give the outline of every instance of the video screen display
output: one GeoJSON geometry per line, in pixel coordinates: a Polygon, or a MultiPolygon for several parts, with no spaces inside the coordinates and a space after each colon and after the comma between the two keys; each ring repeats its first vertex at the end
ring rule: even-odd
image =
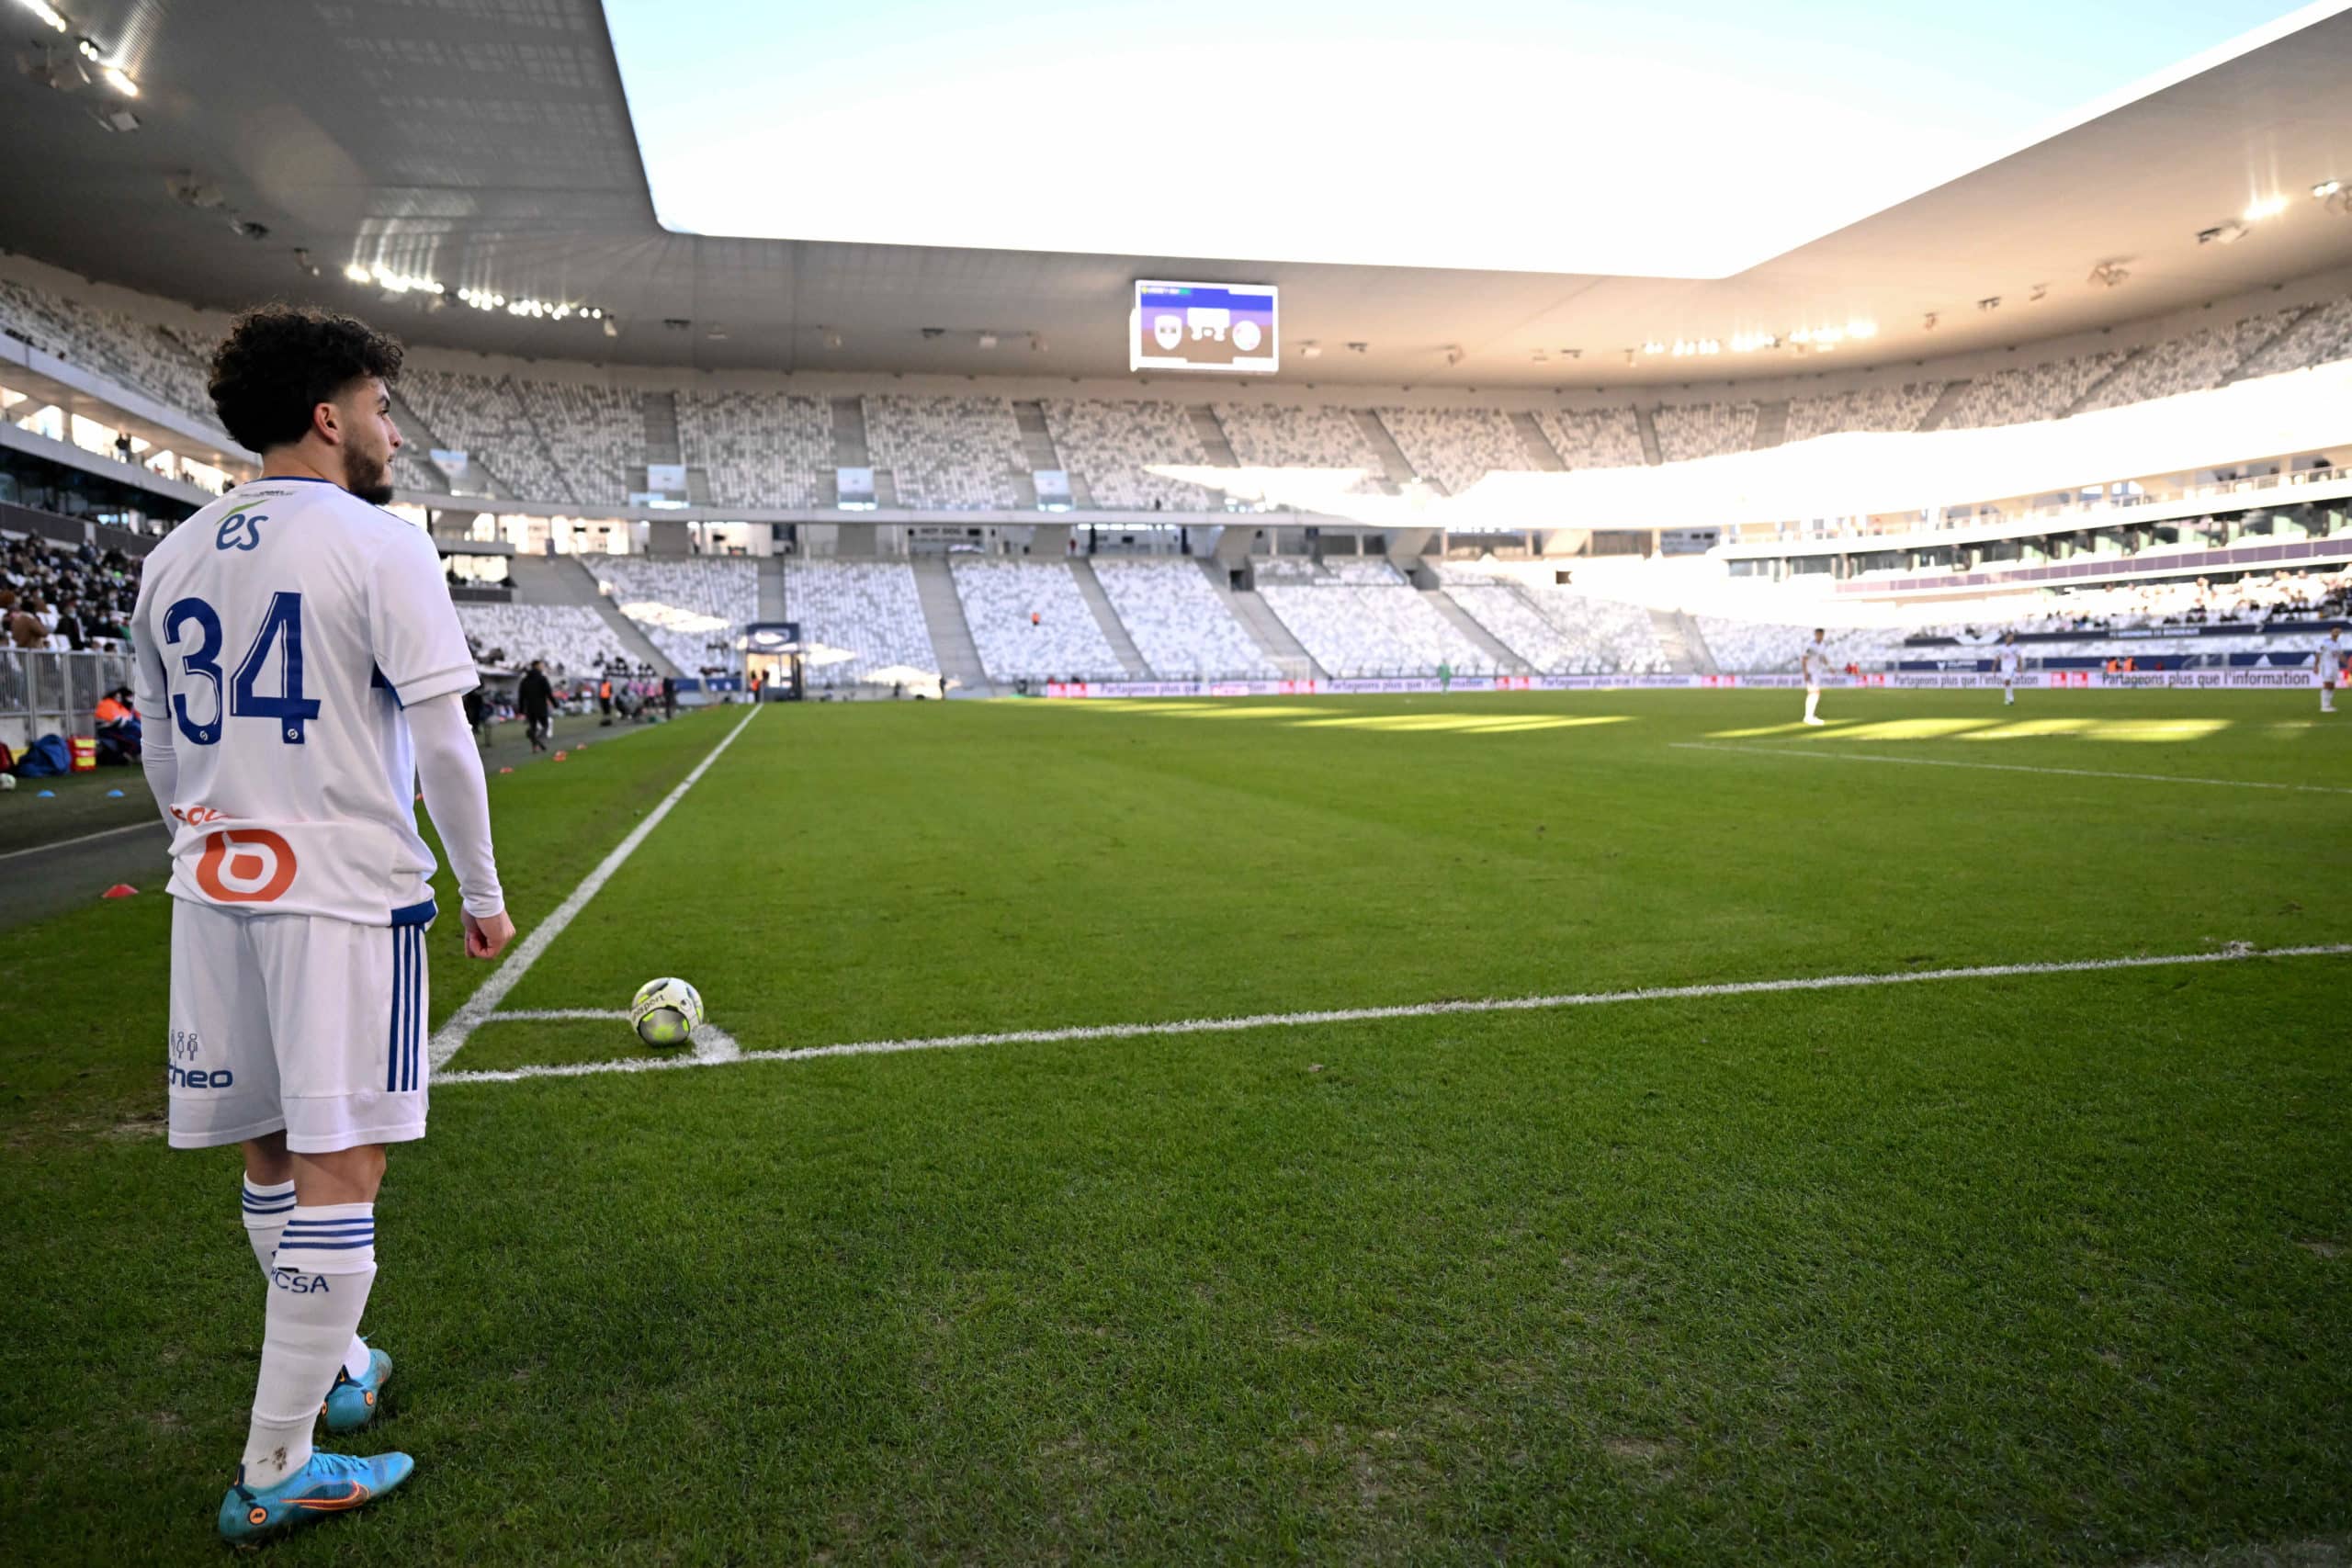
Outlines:
{"type": "Polygon", "coordinates": [[[1193,369],[1241,373],[1272,373],[1279,367],[1278,290],[1275,286],[1137,281],[1130,327],[1130,369],[1193,369]]]}

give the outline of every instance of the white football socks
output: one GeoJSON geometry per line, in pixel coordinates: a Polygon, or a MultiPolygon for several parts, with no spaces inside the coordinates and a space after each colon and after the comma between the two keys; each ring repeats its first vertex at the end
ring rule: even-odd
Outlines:
{"type": "MultiPolygon", "coordinates": [[[[293,1214],[296,1203],[294,1181],[257,1185],[248,1178],[243,1182],[242,1199],[243,1221],[251,1246],[266,1280],[272,1271],[273,1257],[288,1219],[293,1214]]],[[[343,1369],[356,1380],[368,1371],[372,1357],[364,1342],[355,1335],[345,1351],[343,1369]]]]}
{"type": "Polygon", "coordinates": [[[1804,720],[1809,723],[1815,719],[1819,696],[1817,692],[1807,692],[1804,706],[1804,720]]]}
{"type": "Polygon", "coordinates": [[[361,1316],[376,1272],[372,1203],[299,1205],[292,1210],[275,1250],[266,1307],[265,1339],[243,1471],[244,1484],[259,1489],[275,1485],[307,1463],[312,1451],[311,1429],[361,1316]]]}

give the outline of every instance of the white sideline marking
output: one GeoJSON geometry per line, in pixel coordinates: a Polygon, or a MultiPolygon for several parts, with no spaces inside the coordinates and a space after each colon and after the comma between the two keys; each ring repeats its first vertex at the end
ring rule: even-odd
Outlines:
{"type": "Polygon", "coordinates": [[[45,853],[80,844],[146,829],[166,828],[166,824],[159,818],[22,849],[0,854],[0,863],[27,855],[45,853]]]}
{"type": "Polygon", "coordinates": [[[1903,756],[1837,750],[1749,745],[1726,745],[1700,742],[1668,743],[1671,749],[1777,755],[1819,759],[1862,761],[1894,763],[2181,784],[2352,795],[2352,787],[2091,770],[1903,756]]]}
{"type": "Polygon", "coordinates": [[[691,788],[763,709],[755,703],[745,716],[647,817],[594,868],[540,925],[525,936],[496,971],[432,1034],[427,1057],[436,1073],[462,1046],[474,1029],[491,1014],[546,950],[691,788]]]}
{"type": "MultiPolygon", "coordinates": [[[[853,1043],[799,1049],[705,1054],[698,1040],[694,1055],[435,1074],[434,1083],[488,1082],[641,1072],[714,1065],[718,1061],[776,1062],[1018,1043],[1046,1043],[1220,1032],[1435,1016],[1553,1010],[1636,1002],[1904,985],[1938,981],[2081,973],[2237,962],[2253,959],[2352,955],[2352,942],[2258,950],[2241,943],[2210,953],[1955,967],[1918,972],[1827,976],[1586,993],[1479,999],[1144,1023],[1100,1025],[853,1043]]],[[[485,1021],[565,1017],[625,1018],[625,1013],[558,1011],[492,1013],[485,1021]]]]}

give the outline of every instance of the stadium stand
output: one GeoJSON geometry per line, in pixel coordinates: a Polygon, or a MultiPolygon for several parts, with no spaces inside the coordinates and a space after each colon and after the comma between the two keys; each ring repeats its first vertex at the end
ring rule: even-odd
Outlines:
{"type": "Polygon", "coordinates": [[[922,397],[869,394],[864,400],[871,466],[893,474],[899,505],[941,510],[1010,509],[1017,504],[1014,478],[1029,469],[1009,401],[996,397],[922,397]]]}
{"type": "Polygon", "coordinates": [[[2256,351],[2237,370],[2241,378],[2278,374],[2352,357],[2352,297],[2333,300],[2306,317],[2268,345],[2256,351]]]}
{"type": "Polygon", "coordinates": [[[1193,559],[1157,560],[1099,557],[1091,561],[1098,580],[1124,626],[1154,675],[1162,679],[1277,679],[1282,673],[1238,623],[1193,559]]]}
{"type": "Polygon", "coordinates": [[[1376,479],[1385,470],[1381,460],[1351,417],[1342,410],[1280,405],[1218,404],[1212,407],[1239,463],[1245,467],[1283,468],[1357,469],[1376,479]]]}
{"type": "Polygon", "coordinates": [[[1261,598],[1327,673],[1339,678],[1430,675],[1444,668],[1464,675],[1493,673],[1494,663],[1418,593],[1385,562],[1347,561],[1328,570],[1301,560],[1269,558],[1252,563],[1261,598]]]}
{"type": "Polygon", "coordinates": [[[2161,341],[2124,365],[2077,406],[2074,412],[2091,412],[2219,386],[2233,369],[2279,331],[2294,313],[2274,310],[2249,317],[2232,327],[2198,330],[2183,336],[2161,341]]]}
{"type": "Polygon", "coordinates": [[[2119,355],[2103,351],[2086,355],[1997,372],[1973,380],[1957,397],[1939,427],[1951,429],[2003,425],[2059,418],[2118,362],[2119,355]]]}
{"type": "Polygon", "coordinates": [[[628,470],[644,463],[644,417],[640,395],[634,390],[592,384],[517,380],[514,384],[525,411],[537,431],[575,501],[583,504],[624,504],[628,492],[628,470]]]}
{"type": "Polygon", "coordinates": [[[446,488],[446,479],[436,480],[435,473],[427,460],[416,448],[405,446],[395,453],[391,468],[392,481],[397,488],[416,491],[438,491],[446,488]]]}
{"type": "Polygon", "coordinates": [[[977,650],[990,679],[1002,682],[1061,680],[1125,680],[1125,668],[1104,636],[1066,563],[959,558],[951,561],[952,577],[977,650]]]}
{"type": "Polygon", "coordinates": [[[102,310],[11,280],[0,279],[0,329],[58,358],[78,365],[209,423],[218,423],[206,387],[206,362],[160,328],[119,312],[102,310]]]}
{"type": "Polygon", "coordinates": [[[691,389],[678,394],[676,405],[682,461],[703,469],[713,504],[751,507],[799,507],[818,503],[817,474],[833,468],[831,413],[827,402],[814,398],[761,391],[691,389]]]}
{"type": "Polygon", "coordinates": [[[1374,411],[1419,476],[1438,482],[1449,495],[1461,495],[1491,472],[1525,470],[1529,466],[1526,454],[1506,416],[1493,410],[1382,407],[1374,411]]]}
{"type": "Polygon", "coordinates": [[[1538,424],[1569,469],[1639,466],[1645,462],[1637,421],[1631,408],[1600,410],[1538,411],[1538,424]]]}
{"type": "Polygon", "coordinates": [[[1165,401],[1113,402],[1047,400],[1042,405],[1049,434],[1066,470],[1083,481],[1094,506],[1109,509],[1215,510],[1223,504],[1220,494],[1192,483],[1150,472],[1150,465],[1204,467],[1209,461],[1183,406],[1165,401]]]}
{"type": "Polygon", "coordinates": [[[903,561],[788,561],[785,567],[786,616],[799,623],[804,644],[818,649],[807,661],[806,679],[811,686],[831,688],[901,681],[905,671],[935,676],[939,671],[910,567],[903,561]]]}
{"type": "MultiPolygon", "coordinates": [[[[1814,626],[1751,622],[1711,615],[1694,617],[1710,652],[1721,671],[1743,672],[1784,671],[1797,668],[1804,649],[1812,641],[1814,626]]],[[[1850,663],[1871,668],[1897,658],[1905,634],[1899,628],[1828,626],[1824,639],[1834,666],[1842,668],[1850,663]]]]}
{"type": "Polygon", "coordinates": [[[1788,444],[1840,432],[1915,432],[1940,394],[1944,382],[1930,381],[1792,400],[1784,439],[1788,444]]]}
{"type": "Polygon", "coordinates": [[[477,466],[521,498],[571,502],[573,495],[541,444],[524,404],[508,379],[413,365],[404,368],[400,381],[402,396],[427,424],[441,448],[467,453],[469,466],[477,466]]]}
{"type": "Polygon", "coordinates": [[[135,604],[138,588],[138,561],[113,548],[100,549],[87,543],[71,547],[33,536],[0,539],[0,646],[6,646],[17,615],[29,615],[39,627],[40,641],[17,644],[59,650],[87,649],[115,651],[129,649],[127,625],[135,604]]]}
{"type": "Polygon", "coordinates": [[[1758,414],[1757,404],[1746,402],[1734,404],[1663,405],[1655,412],[1653,419],[1663,460],[1675,462],[1746,451],[1753,445],[1758,414]]]}
{"type": "Polygon", "coordinates": [[[1490,561],[1484,563],[1442,562],[1436,567],[1439,580],[1447,595],[1531,666],[1544,673],[1657,673],[1670,668],[1658,644],[1649,611],[1638,605],[1593,596],[1569,587],[1545,581],[1490,561]]]}
{"type": "Polygon", "coordinates": [[[549,676],[563,677],[591,673],[623,662],[624,655],[604,620],[592,606],[572,604],[458,604],[458,615],[478,663],[487,669],[520,670],[535,660],[545,660],[549,676]]]}
{"type": "Polygon", "coordinates": [[[750,559],[676,560],[619,556],[588,557],[588,562],[624,615],[641,627],[650,641],[683,674],[695,675],[707,669],[731,674],[740,672],[733,645],[744,626],[758,616],[757,564],[750,559]]]}

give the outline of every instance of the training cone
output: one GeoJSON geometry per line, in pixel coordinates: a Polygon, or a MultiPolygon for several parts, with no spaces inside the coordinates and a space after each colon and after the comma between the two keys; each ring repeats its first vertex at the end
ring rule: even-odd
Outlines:
{"type": "Polygon", "coordinates": [[[44,789],[40,791],[36,798],[47,799],[55,797],[55,792],[51,789],[44,789]]]}
{"type": "Polygon", "coordinates": [[[101,895],[102,898],[112,899],[136,896],[138,892],[137,888],[127,884],[118,884],[109,887],[101,895]]]}
{"type": "Polygon", "coordinates": [[[559,750],[554,752],[552,760],[558,762],[566,761],[568,755],[567,750],[559,750]]]}
{"type": "Polygon", "coordinates": [[[510,766],[501,766],[498,771],[500,774],[511,774],[514,770],[510,766]]]}
{"type": "Polygon", "coordinates": [[[109,799],[117,799],[124,797],[124,791],[119,788],[107,791],[106,797],[109,799]]]}

